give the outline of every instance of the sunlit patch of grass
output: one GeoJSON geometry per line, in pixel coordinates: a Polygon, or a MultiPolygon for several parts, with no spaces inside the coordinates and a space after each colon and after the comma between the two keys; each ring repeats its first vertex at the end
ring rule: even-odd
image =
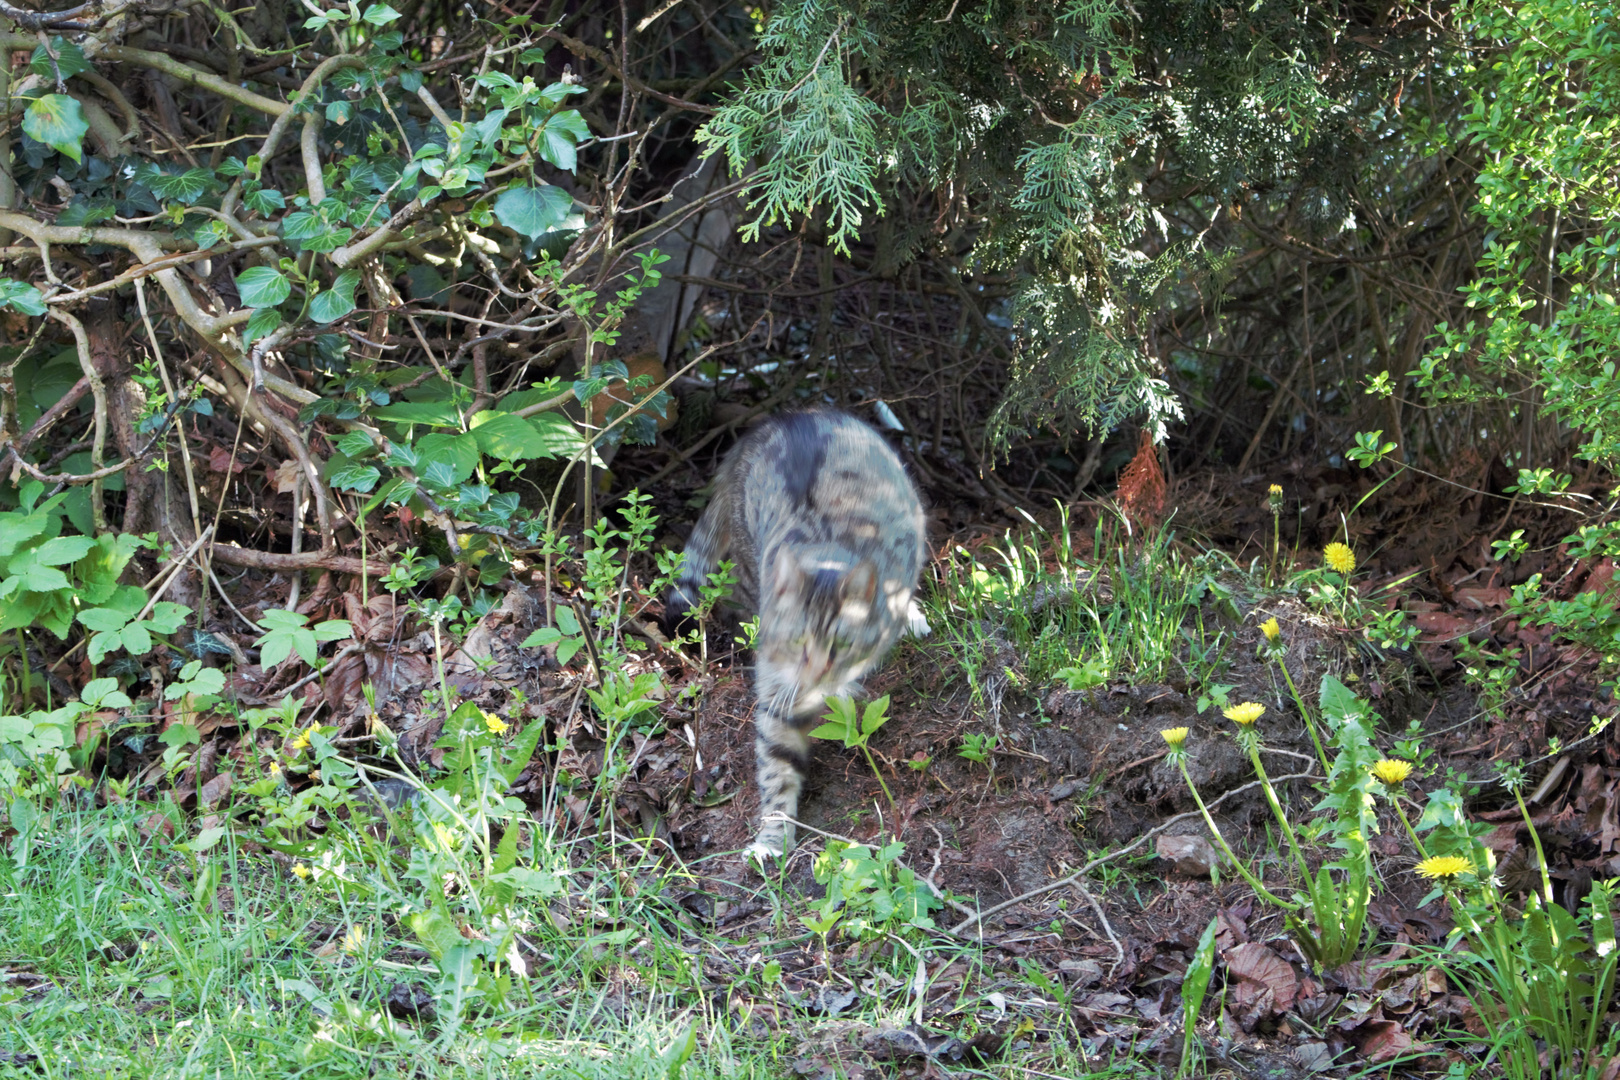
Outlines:
{"type": "Polygon", "coordinates": [[[988,680],[1010,678],[1038,686],[1061,680],[1075,689],[1120,677],[1156,682],[1189,667],[1200,681],[1222,662],[1224,637],[1206,629],[1203,612],[1206,599],[1230,605],[1229,595],[1217,579],[1211,556],[1186,556],[1169,529],[1132,538],[1117,520],[1106,514],[1095,527],[1090,557],[1080,558],[1066,512],[1054,533],[1039,528],[1006,537],[983,554],[957,549],[945,565],[943,579],[930,597],[930,620],[956,654],[976,690],[982,693],[988,680]]]}

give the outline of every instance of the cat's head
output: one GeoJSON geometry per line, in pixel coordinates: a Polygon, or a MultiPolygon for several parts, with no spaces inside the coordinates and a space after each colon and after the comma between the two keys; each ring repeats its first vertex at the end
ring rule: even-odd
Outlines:
{"type": "MultiPolygon", "coordinates": [[[[879,659],[893,635],[895,623],[877,566],[870,559],[852,560],[845,553],[780,550],[762,582],[756,655],[760,695],[782,713],[800,716],[819,709],[827,697],[845,693],[879,659]]],[[[907,597],[899,598],[902,616],[907,597]]]]}

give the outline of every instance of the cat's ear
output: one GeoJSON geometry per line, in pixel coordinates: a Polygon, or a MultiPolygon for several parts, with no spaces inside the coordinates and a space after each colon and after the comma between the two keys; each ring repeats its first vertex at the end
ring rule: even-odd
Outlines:
{"type": "Polygon", "coordinates": [[[848,617],[862,621],[869,616],[877,592],[878,574],[875,564],[870,560],[861,560],[845,575],[840,584],[840,598],[842,611],[848,617]]]}
{"type": "Polygon", "coordinates": [[[806,573],[792,554],[786,551],[779,551],[772,568],[771,587],[773,595],[779,599],[800,595],[804,589],[806,573]]]}

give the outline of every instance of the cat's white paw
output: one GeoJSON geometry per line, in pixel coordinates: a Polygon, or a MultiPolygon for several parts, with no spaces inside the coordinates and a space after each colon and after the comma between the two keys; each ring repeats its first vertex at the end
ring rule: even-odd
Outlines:
{"type": "Polygon", "coordinates": [[[747,846],[744,850],[745,857],[750,861],[759,865],[762,869],[771,866],[785,856],[780,843],[773,845],[768,842],[757,839],[747,846]]]}
{"type": "Polygon", "coordinates": [[[919,605],[913,600],[908,603],[906,615],[906,634],[915,638],[923,638],[931,634],[931,628],[919,605]]]}

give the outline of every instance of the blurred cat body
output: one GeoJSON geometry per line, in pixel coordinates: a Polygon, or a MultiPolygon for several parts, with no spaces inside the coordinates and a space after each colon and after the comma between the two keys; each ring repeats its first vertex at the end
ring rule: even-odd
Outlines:
{"type": "Polygon", "coordinates": [[[723,558],[736,563],[737,601],[758,616],[755,669],[757,774],[760,786],[761,827],[748,852],[758,857],[785,854],[793,845],[795,817],[809,762],[808,729],[819,721],[826,699],[858,689],[858,681],[880,662],[902,632],[919,624],[912,598],[925,551],[923,511],[917,493],[898,456],[871,427],[840,411],[815,411],[778,415],[748,434],[724,460],[714,486],[714,493],[687,546],[683,569],[665,607],[673,621],[697,604],[700,587],[723,558]]]}

